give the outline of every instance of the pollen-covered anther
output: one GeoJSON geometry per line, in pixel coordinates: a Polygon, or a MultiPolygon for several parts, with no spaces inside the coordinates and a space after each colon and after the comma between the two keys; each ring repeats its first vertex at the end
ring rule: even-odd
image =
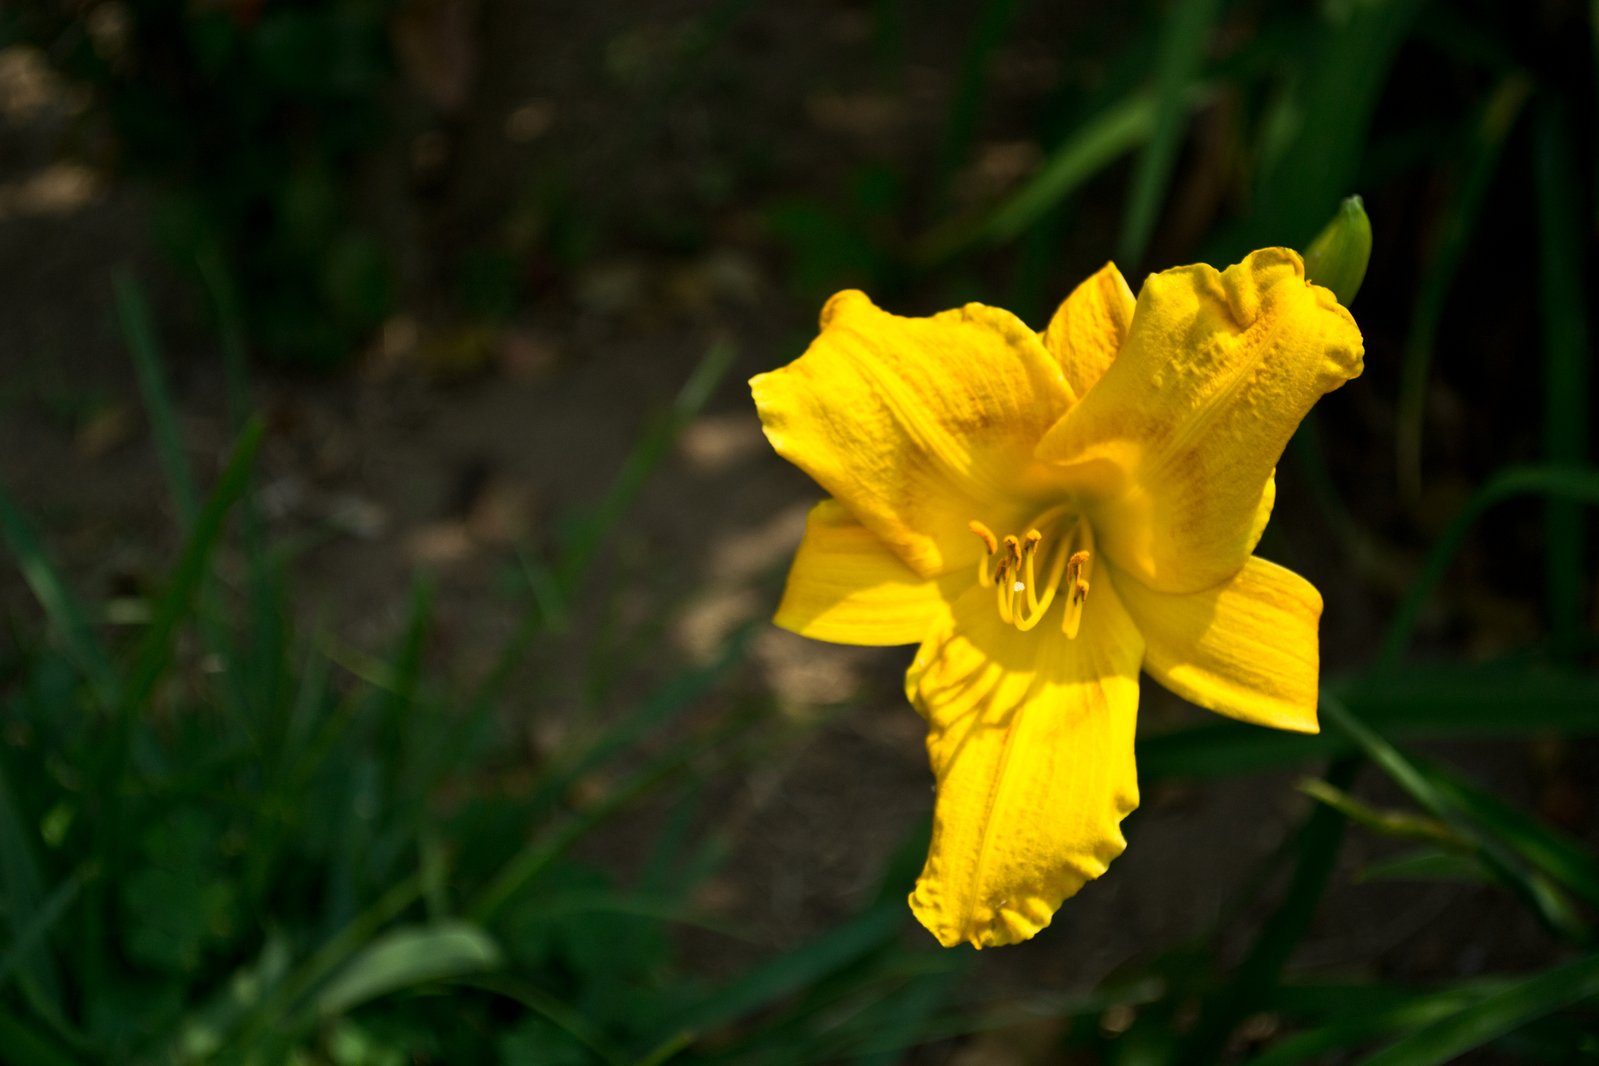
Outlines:
{"type": "Polygon", "coordinates": [[[1063,608],[1062,631],[1070,639],[1074,639],[1079,632],[1083,610],[1090,587],[1088,579],[1092,563],[1091,552],[1080,549],[1072,554],[1066,565],[1065,582],[1067,589],[1066,601],[1063,608]]]}

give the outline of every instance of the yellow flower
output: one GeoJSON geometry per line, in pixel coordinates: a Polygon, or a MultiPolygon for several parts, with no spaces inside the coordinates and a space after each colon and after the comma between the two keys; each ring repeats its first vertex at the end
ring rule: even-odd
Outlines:
{"type": "Polygon", "coordinates": [[[823,309],[820,335],[799,360],[750,382],[766,435],[778,453],[804,470],[831,496],[813,508],[775,621],[810,638],[860,645],[921,644],[905,680],[908,697],[928,724],[927,746],[937,786],[931,849],[909,903],[940,943],[987,946],[1025,941],[1047,925],[1061,902],[1104,871],[1125,846],[1119,823],[1139,802],[1133,753],[1139,668],[1182,697],[1222,714],[1271,727],[1315,733],[1320,595],[1305,579],[1252,555],[1273,506],[1275,463],[1315,399],[1360,373],[1364,348],[1354,320],[1329,291],[1307,282],[1299,255],[1269,248],[1222,272],[1201,264],[1150,275],[1136,299],[1113,264],[1102,269],[1068,296],[1041,337],[1008,312],[976,304],[922,319],[883,313],[860,292],[840,292],[823,309]]]}

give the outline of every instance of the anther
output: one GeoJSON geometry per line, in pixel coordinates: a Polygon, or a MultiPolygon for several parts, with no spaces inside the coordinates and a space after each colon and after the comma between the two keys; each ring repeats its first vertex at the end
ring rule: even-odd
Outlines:
{"type": "Polygon", "coordinates": [[[1075,639],[1080,627],[1083,610],[1089,589],[1088,579],[1092,561],[1091,552],[1080,550],[1072,554],[1066,566],[1065,581],[1067,588],[1067,598],[1063,609],[1062,630],[1069,639],[1075,639]]]}
{"type": "Polygon", "coordinates": [[[983,541],[990,557],[998,551],[998,542],[994,533],[983,523],[973,519],[968,526],[969,530],[976,535],[983,541]]]}

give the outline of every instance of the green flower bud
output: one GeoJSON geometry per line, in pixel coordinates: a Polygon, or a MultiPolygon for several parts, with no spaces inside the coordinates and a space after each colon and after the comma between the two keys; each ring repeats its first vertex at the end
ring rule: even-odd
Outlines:
{"type": "Polygon", "coordinates": [[[1372,230],[1360,196],[1354,195],[1344,199],[1336,215],[1311,243],[1303,255],[1308,279],[1333,291],[1341,304],[1348,306],[1360,288],[1366,272],[1372,244],[1372,230]]]}

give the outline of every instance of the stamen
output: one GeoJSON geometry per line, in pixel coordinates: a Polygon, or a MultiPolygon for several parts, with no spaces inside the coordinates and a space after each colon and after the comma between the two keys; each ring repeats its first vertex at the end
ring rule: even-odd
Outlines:
{"type": "Polygon", "coordinates": [[[993,556],[997,553],[999,545],[995,535],[985,524],[973,519],[969,524],[969,529],[983,541],[987,552],[986,557],[978,559],[978,579],[980,587],[987,588],[993,582],[990,573],[990,563],[993,556]]]}
{"type": "Polygon", "coordinates": [[[997,610],[1002,620],[1008,624],[1013,623],[1012,605],[1014,600],[1014,593],[1011,582],[1007,580],[1010,563],[1009,558],[1002,558],[995,571],[993,578],[996,594],[997,610]]]}
{"type": "Polygon", "coordinates": [[[1063,610],[1062,630],[1069,639],[1075,639],[1079,631],[1085,602],[1090,587],[1088,579],[1092,561],[1091,552],[1080,550],[1071,555],[1066,568],[1065,582],[1067,587],[1067,598],[1063,610]]]}
{"type": "Polygon", "coordinates": [[[1033,629],[1050,609],[1057,593],[1064,588],[1066,595],[1062,621],[1063,633],[1074,639],[1078,631],[1089,584],[1093,543],[1092,532],[1085,521],[1074,521],[1071,525],[1064,505],[1040,515],[1021,537],[1011,534],[999,539],[987,525],[973,519],[968,528],[983,541],[986,553],[977,566],[980,587],[994,587],[996,608],[1002,620],[1024,632],[1033,629]],[[1069,534],[1046,549],[1044,529],[1059,529],[1065,526],[1069,534]],[[1039,570],[1045,571],[1040,582],[1039,570]]]}

